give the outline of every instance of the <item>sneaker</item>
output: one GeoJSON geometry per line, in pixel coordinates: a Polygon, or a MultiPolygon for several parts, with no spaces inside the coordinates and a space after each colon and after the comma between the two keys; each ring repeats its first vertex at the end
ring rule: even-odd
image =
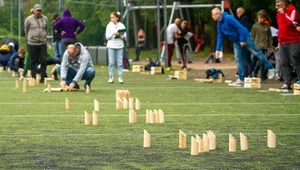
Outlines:
{"type": "Polygon", "coordinates": [[[275,80],[280,80],[280,75],[276,72],[275,76],[275,80]]]}
{"type": "Polygon", "coordinates": [[[232,83],[234,84],[244,84],[244,81],[243,81],[238,78],[235,82],[232,83]]]}
{"type": "Polygon", "coordinates": [[[283,86],[278,89],[284,89],[291,90],[292,88],[290,84],[284,84],[283,86]]]}
{"type": "Polygon", "coordinates": [[[273,67],[273,69],[269,69],[268,72],[268,79],[270,80],[275,78],[275,75],[276,71],[273,67]]]}
{"type": "Polygon", "coordinates": [[[118,80],[120,84],[123,84],[124,83],[122,77],[119,77],[118,80]]]}
{"type": "Polygon", "coordinates": [[[110,79],[109,77],[108,83],[113,83],[113,77],[111,77],[110,79]]]}

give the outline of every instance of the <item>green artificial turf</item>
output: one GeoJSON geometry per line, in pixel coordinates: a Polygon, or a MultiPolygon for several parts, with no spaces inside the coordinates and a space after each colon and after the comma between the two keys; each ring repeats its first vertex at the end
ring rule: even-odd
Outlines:
{"type": "MultiPolygon", "coordinates": [[[[92,84],[91,91],[88,95],[83,88],[83,81],[80,82],[81,89],[76,92],[42,92],[47,86],[41,85],[32,87],[28,85],[26,94],[22,92],[22,82],[19,89],[15,88],[15,79],[6,71],[0,73],[0,156],[0,169],[86,169],[90,170],[107,169],[246,169],[300,169],[300,127],[299,96],[284,97],[275,92],[261,92],[256,89],[249,89],[230,87],[225,84],[203,84],[196,82],[191,77],[186,80],[167,80],[169,73],[161,75],[145,75],[130,72],[124,73],[124,84],[119,84],[116,79],[112,85],[107,83],[108,78],[107,67],[96,66],[96,76],[92,84]],[[141,103],[141,110],[137,110],[137,122],[131,125],[128,120],[128,110],[116,110],[115,101],[115,91],[117,90],[130,90],[131,97],[138,98],[141,103]],[[191,136],[200,135],[210,130],[216,134],[217,142],[216,150],[205,153],[201,153],[197,156],[191,156],[191,136]],[[84,111],[92,114],[94,98],[100,101],[99,122],[97,126],[85,126],[84,121],[84,111]],[[162,109],[165,114],[165,124],[145,124],[146,109],[162,109]],[[267,132],[270,128],[277,136],[277,146],[274,150],[267,147],[267,132]],[[178,149],[178,133],[180,129],[187,134],[187,149],[178,149]],[[240,151],[239,132],[243,132],[247,136],[249,146],[247,151],[240,151]],[[229,132],[237,139],[237,152],[231,154],[228,150],[229,132]],[[151,148],[143,148],[143,132],[145,128],[151,135],[151,148]],[[65,110],[65,98],[69,98],[71,105],[70,110],[65,110]]],[[[51,87],[58,87],[59,81],[50,81],[51,87]]],[[[267,90],[268,86],[263,85],[263,89],[267,90]]]]}

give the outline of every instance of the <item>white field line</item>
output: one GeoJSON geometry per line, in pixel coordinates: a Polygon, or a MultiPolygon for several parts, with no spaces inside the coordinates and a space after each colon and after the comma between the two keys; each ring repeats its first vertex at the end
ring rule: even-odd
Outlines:
{"type": "MultiPolygon", "coordinates": [[[[280,102],[276,103],[141,103],[141,105],[156,105],[169,106],[176,105],[174,106],[183,105],[299,105],[299,102],[295,102],[285,103],[280,102]]],[[[36,102],[0,102],[0,105],[29,105],[36,104],[36,102]]],[[[37,103],[40,105],[63,105],[66,103],[53,103],[46,102],[42,103],[37,103]]],[[[93,105],[93,102],[87,103],[79,102],[81,103],[75,102],[71,104],[80,105],[93,105]]],[[[115,103],[100,103],[100,105],[115,105],[115,103]]]]}
{"type": "MultiPolygon", "coordinates": [[[[76,133],[71,134],[69,133],[56,133],[36,134],[6,134],[0,135],[0,137],[4,137],[8,138],[13,137],[70,137],[89,136],[93,136],[91,137],[100,136],[141,136],[144,134],[142,133],[131,133],[125,132],[123,133],[109,133],[105,134],[89,133],[88,134],[76,133]]],[[[151,133],[151,136],[173,136],[178,135],[178,131],[177,133],[151,133]]],[[[299,136],[300,134],[300,133],[276,133],[277,136],[299,136]]],[[[267,133],[243,133],[247,136],[267,136],[267,133]]],[[[218,136],[227,136],[229,133],[215,133],[217,137],[218,136]]],[[[187,135],[194,135],[198,133],[196,133],[190,133],[187,135]]],[[[233,135],[239,135],[239,133],[231,133],[233,135]]],[[[201,133],[199,132],[199,134],[203,134],[201,133]]]]}
{"type": "MultiPolygon", "coordinates": [[[[300,116],[300,114],[175,114],[169,115],[165,114],[165,117],[205,117],[224,116],[300,116]]],[[[0,118],[16,118],[33,117],[42,117],[46,118],[61,117],[84,117],[83,113],[82,115],[0,115],[0,118]]],[[[115,114],[107,115],[101,115],[101,113],[99,114],[97,114],[101,117],[127,117],[129,116],[124,114],[122,115],[113,115],[115,114]]],[[[145,114],[141,115],[136,115],[139,117],[145,117],[145,114]]],[[[138,114],[140,114],[139,112],[138,114]]]]}

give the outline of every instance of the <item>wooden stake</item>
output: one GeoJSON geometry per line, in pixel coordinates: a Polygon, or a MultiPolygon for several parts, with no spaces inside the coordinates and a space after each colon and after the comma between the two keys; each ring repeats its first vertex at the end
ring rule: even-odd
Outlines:
{"type": "Polygon", "coordinates": [[[159,114],[158,110],[154,109],[153,113],[154,113],[155,120],[154,121],[155,123],[159,123],[159,114]]]}
{"type": "Polygon", "coordinates": [[[90,121],[90,116],[85,110],[85,125],[90,125],[91,119],[90,121]]]}
{"type": "Polygon", "coordinates": [[[117,97],[116,102],[116,109],[122,109],[123,105],[122,103],[122,99],[119,97],[117,97]]]}
{"type": "Polygon", "coordinates": [[[91,90],[89,85],[86,85],[86,93],[90,93],[91,90]]]}
{"type": "Polygon", "coordinates": [[[200,136],[196,135],[196,139],[198,143],[198,152],[200,153],[204,152],[204,145],[203,140],[200,136]]]}
{"type": "Polygon", "coordinates": [[[123,97],[123,109],[128,109],[128,101],[126,97],[123,97]]]}
{"type": "Polygon", "coordinates": [[[244,134],[240,132],[240,146],[242,151],[248,150],[248,143],[247,138],[244,134]]]}
{"type": "Polygon", "coordinates": [[[208,132],[209,144],[209,150],[215,150],[216,148],[216,135],[211,131],[208,132]]]}
{"type": "Polygon", "coordinates": [[[151,144],[151,138],[149,133],[145,130],[144,131],[144,147],[149,148],[151,144]]]}
{"type": "Polygon", "coordinates": [[[164,123],[164,113],[160,108],[159,111],[159,123],[164,123]]]}
{"type": "Polygon", "coordinates": [[[198,155],[198,143],[196,139],[194,139],[196,138],[192,136],[191,139],[191,155],[195,156],[198,155]]]}
{"type": "Polygon", "coordinates": [[[203,134],[203,146],[204,152],[209,152],[209,136],[208,138],[207,134],[203,134]]]}
{"type": "Polygon", "coordinates": [[[135,123],[136,122],[135,119],[135,113],[133,109],[129,109],[129,123],[135,123]]]}
{"type": "Polygon", "coordinates": [[[16,80],[15,83],[16,88],[19,88],[19,80],[16,80]]]}
{"type": "Polygon", "coordinates": [[[140,103],[139,99],[136,98],[135,103],[135,110],[140,110],[140,103]]]}
{"type": "Polygon", "coordinates": [[[150,124],[156,123],[155,122],[155,115],[152,110],[148,111],[150,112],[150,124]]]}
{"type": "Polygon", "coordinates": [[[48,84],[48,92],[51,92],[51,86],[52,85],[48,84]]]}
{"type": "Polygon", "coordinates": [[[275,133],[274,133],[270,130],[268,128],[267,135],[268,140],[267,138],[268,141],[267,142],[267,146],[270,148],[276,148],[276,137],[275,133]]]}
{"type": "Polygon", "coordinates": [[[23,91],[25,94],[27,87],[26,88],[27,85],[27,81],[25,77],[23,80],[23,91]]]}
{"type": "Polygon", "coordinates": [[[133,98],[129,98],[129,109],[134,109],[134,99],[133,98]]]}
{"type": "Polygon", "coordinates": [[[68,98],[66,98],[65,103],[65,107],[68,111],[70,108],[70,102],[68,98]]]}
{"type": "Polygon", "coordinates": [[[186,148],[186,135],[183,131],[179,130],[179,148],[186,148]]]}
{"type": "Polygon", "coordinates": [[[99,111],[99,103],[95,98],[94,101],[94,111],[97,111],[95,112],[99,111]]]}
{"type": "Polygon", "coordinates": [[[147,108],[146,111],[146,123],[150,123],[150,112],[147,108]]]}
{"type": "Polygon", "coordinates": [[[93,110],[92,121],[92,125],[98,125],[98,116],[96,112],[94,111],[93,110]]]}
{"type": "Polygon", "coordinates": [[[229,152],[236,152],[236,140],[230,133],[229,136],[229,152]]]}

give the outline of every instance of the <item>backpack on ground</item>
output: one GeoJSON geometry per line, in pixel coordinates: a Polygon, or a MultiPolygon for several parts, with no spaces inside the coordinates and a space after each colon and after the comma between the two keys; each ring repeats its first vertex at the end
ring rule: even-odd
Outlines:
{"type": "Polygon", "coordinates": [[[224,73],[220,70],[216,70],[215,68],[211,68],[207,70],[206,73],[206,77],[208,80],[211,76],[213,79],[218,79],[220,74],[223,76],[221,77],[224,77],[224,73]]]}
{"type": "Polygon", "coordinates": [[[4,45],[1,45],[0,50],[1,55],[2,54],[6,54],[6,53],[10,52],[10,51],[12,47],[6,44],[2,44],[4,45]]]}
{"type": "MultiPolygon", "coordinates": [[[[145,70],[150,71],[151,71],[151,67],[161,67],[161,65],[159,61],[160,60],[156,60],[155,62],[151,59],[153,58],[148,58],[149,62],[145,67],[145,70]]],[[[162,66],[162,74],[164,74],[164,69],[162,66]]]]}

